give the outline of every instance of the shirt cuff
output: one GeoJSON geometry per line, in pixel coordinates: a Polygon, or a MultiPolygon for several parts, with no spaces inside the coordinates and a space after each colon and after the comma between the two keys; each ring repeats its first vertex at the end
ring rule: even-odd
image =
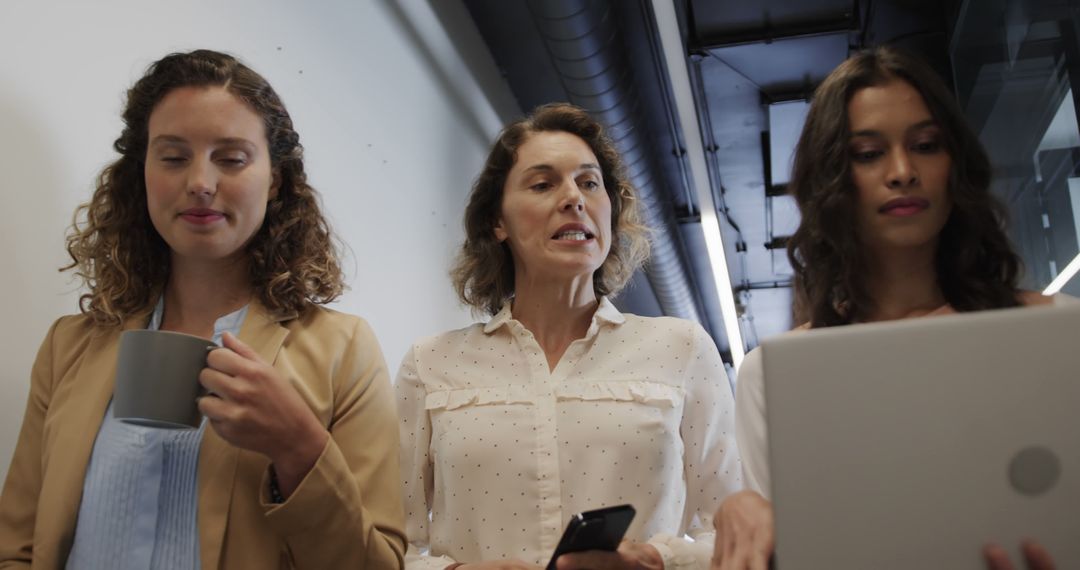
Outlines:
{"type": "Polygon", "coordinates": [[[648,543],[656,548],[661,557],[665,570],[700,570],[708,568],[711,557],[712,545],[699,544],[702,541],[692,542],[685,539],[666,534],[659,534],[650,539],[648,543]]]}
{"type": "Polygon", "coordinates": [[[341,508],[341,497],[337,491],[354,485],[346,462],[340,451],[334,443],[332,438],[328,438],[326,445],[314,465],[304,477],[296,488],[284,502],[276,503],[271,493],[271,472],[272,466],[268,465],[263,474],[259,489],[259,500],[269,523],[281,536],[286,537],[304,532],[315,526],[319,525],[331,510],[341,508]]]}

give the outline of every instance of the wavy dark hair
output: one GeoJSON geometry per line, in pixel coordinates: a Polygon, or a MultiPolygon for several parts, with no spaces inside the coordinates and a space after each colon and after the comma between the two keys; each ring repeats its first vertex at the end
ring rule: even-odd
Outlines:
{"type": "Polygon", "coordinates": [[[170,249],[152,225],[148,210],[144,173],[149,134],[148,121],[157,104],[173,90],[183,87],[223,87],[253,110],[263,119],[272,168],[281,182],[276,196],[268,203],[264,221],[247,246],[252,287],[259,301],[270,311],[280,315],[300,314],[312,303],[327,303],[338,297],[344,288],[336,241],[320,211],[317,193],[307,182],[301,144],[285,106],[268,82],[260,75],[230,55],[209,50],[198,50],[187,53],[173,53],[153,63],[129,91],[122,116],[125,127],[113,146],[121,156],[102,171],[91,199],[76,210],[74,221],[65,243],[72,262],[60,270],[74,269],[89,291],[80,297],[80,310],[102,326],[117,326],[128,317],[148,309],[162,292],[170,272],[170,249]]]}
{"type": "Polygon", "coordinates": [[[814,328],[847,324],[864,318],[872,304],[863,282],[867,266],[854,224],[856,193],[851,175],[848,104],[857,90],[899,79],[917,89],[943,133],[943,144],[952,161],[948,194],[952,204],[951,213],[940,235],[935,262],[940,287],[948,303],[959,312],[1018,306],[1017,284],[1022,266],[1005,233],[1006,210],[989,191],[992,174],[989,159],[949,90],[934,71],[916,58],[890,47],[879,47],[855,54],[833,71],[816,91],[796,150],[789,190],[795,198],[803,219],[788,244],[788,256],[794,269],[795,309],[796,322],[807,322],[814,328]]]}
{"type": "Polygon", "coordinates": [[[517,150],[532,134],[540,132],[565,132],[578,136],[588,145],[597,158],[605,188],[611,203],[612,244],[607,258],[594,274],[594,290],[597,295],[614,295],[624,287],[632,275],[647,259],[649,253],[648,228],[643,224],[635,189],[629,181],[621,157],[600,123],[579,107],[564,103],[554,103],[537,107],[530,115],[506,127],[495,141],[483,169],[474,184],[465,213],[465,239],[451,273],[453,284],[462,302],[480,312],[497,313],[505,301],[511,297],[515,288],[513,259],[509,246],[495,238],[494,229],[500,216],[504,187],[509,173],[515,163],[517,150]]]}

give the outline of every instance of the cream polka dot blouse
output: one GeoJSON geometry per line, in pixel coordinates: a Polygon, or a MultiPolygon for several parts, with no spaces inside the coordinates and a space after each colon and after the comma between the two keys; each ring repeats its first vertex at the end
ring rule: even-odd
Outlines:
{"type": "Polygon", "coordinates": [[[668,570],[708,567],[713,545],[712,516],[725,495],[741,488],[741,466],[734,440],[733,398],[721,359],[709,335],[698,324],[674,318],[647,318],[621,313],[604,297],[600,303],[585,337],[571,344],[553,372],[531,333],[512,317],[508,303],[491,321],[418,341],[404,359],[396,384],[400,422],[407,529],[411,544],[406,563],[409,569],[443,568],[455,562],[507,559],[546,564],[569,518],[576,512],[630,502],[638,513],[626,537],[656,545],[668,570]]]}

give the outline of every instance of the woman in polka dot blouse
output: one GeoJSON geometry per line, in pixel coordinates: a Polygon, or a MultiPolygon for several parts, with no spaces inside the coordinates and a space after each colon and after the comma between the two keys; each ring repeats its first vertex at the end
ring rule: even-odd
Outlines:
{"type": "Polygon", "coordinates": [[[575,106],[547,105],[501,132],[473,189],[466,212],[466,239],[452,277],[463,302],[492,316],[489,321],[415,342],[404,360],[396,382],[409,541],[408,569],[533,568],[547,563],[569,518],[576,512],[623,503],[633,504],[638,514],[617,553],[591,552],[559,557],[560,570],[590,567],[708,569],[713,543],[712,516],[726,495],[741,488],[741,468],[733,437],[733,398],[721,358],[710,336],[698,324],[674,318],[645,318],[619,312],[606,297],[619,291],[647,256],[648,244],[632,186],[628,183],[620,157],[598,123],[575,106]]]}

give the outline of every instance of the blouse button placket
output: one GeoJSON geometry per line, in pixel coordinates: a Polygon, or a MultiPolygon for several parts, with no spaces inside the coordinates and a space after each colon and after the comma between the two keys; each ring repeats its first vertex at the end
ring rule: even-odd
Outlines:
{"type": "Polygon", "coordinates": [[[541,523],[539,540],[541,551],[550,552],[555,548],[561,535],[563,523],[561,479],[559,469],[558,433],[556,424],[557,402],[554,388],[560,381],[557,375],[561,372],[558,365],[555,371],[549,372],[547,360],[535,337],[519,323],[515,323],[515,332],[530,362],[530,380],[536,405],[536,430],[535,435],[539,501],[541,523]]]}

